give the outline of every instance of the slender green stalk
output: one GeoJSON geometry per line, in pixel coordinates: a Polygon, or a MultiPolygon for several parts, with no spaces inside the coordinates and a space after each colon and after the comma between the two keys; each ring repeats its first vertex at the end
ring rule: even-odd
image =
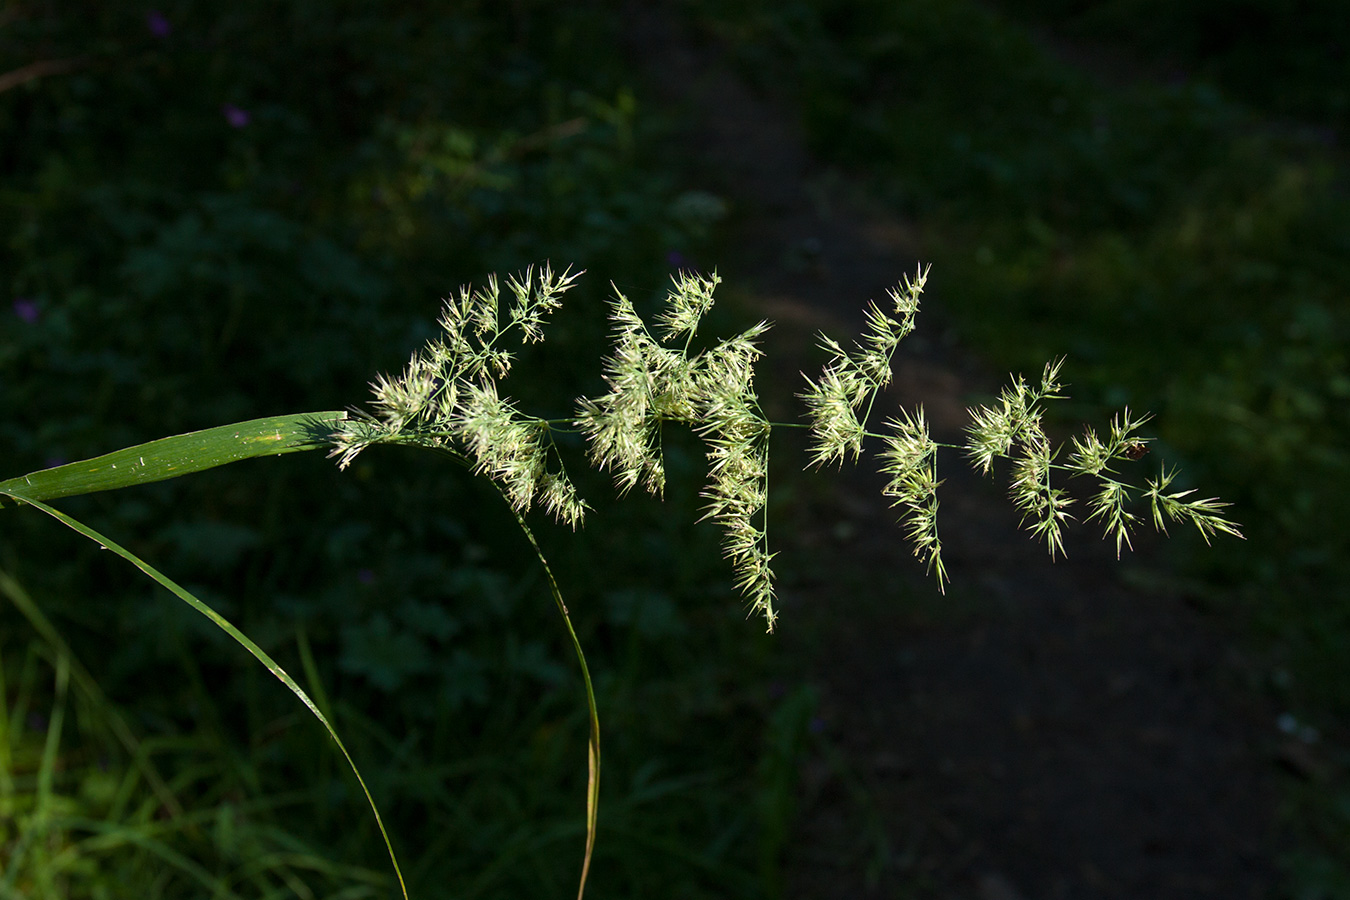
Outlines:
{"type": "MultiPolygon", "coordinates": [[[[567,630],[580,666],[586,692],[590,729],[588,748],[588,777],[586,822],[587,836],[578,892],[578,900],[583,898],[592,858],[597,830],[601,754],[598,710],[591,677],[584,653],[552,570],[533,532],[519,511],[512,507],[513,515],[534,550],[547,578],[553,598],[567,630]]],[[[503,493],[503,497],[510,505],[510,498],[503,493]]]]}

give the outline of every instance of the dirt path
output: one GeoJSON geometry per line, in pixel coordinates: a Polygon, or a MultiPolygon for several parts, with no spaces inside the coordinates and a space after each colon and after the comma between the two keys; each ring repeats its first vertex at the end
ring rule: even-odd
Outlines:
{"type": "MultiPolygon", "coordinates": [[[[1111,549],[1085,532],[1070,544],[1070,561],[1051,564],[1024,532],[1000,491],[966,472],[943,471],[942,520],[945,556],[957,586],[940,599],[911,556],[869,476],[829,477],[828,493],[796,500],[778,540],[797,563],[783,593],[784,649],[811,661],[809,679],[820,689],[824,752],[803,772],[803,825],[789,846],[789,898],[966,897],[988,900],[1099,897],[1141,898],[1264,897],[1275,890],[1273,715],[1252,688],[1254,668],[1234,652],[1219,623],[1177,597],[1126,588],[1111,549]]],[[[718,267],[728,285],[749,286],[756,304],[800,345],[818,326],[844,337],[860,322],[859,309],[916,266],[922,233],[869,204],[862,187],[813,163],[789,114],[745,85],[709,46],[645,9],[633,15],[632,39],[654,80],[699,123],[686,139],[702,183],[731,202],[738,246],[718,267]]],[[[904,345],[891,404],[924,404],[940,441],[957,437],[970,395],[995,391],[999,382],[947,338],[941,323],[941,273],[935,272],[918,333],[904,345]]],[[[1132,565],[1148,565],[1145,546],[1132,565]]]]}

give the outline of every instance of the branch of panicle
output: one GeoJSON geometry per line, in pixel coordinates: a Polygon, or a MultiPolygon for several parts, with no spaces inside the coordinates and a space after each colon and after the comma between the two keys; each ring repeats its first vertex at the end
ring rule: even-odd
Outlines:
{"type": "Polygon", "coordinates": [[[868,419],[877,394],[890,383],[892,359],[901,340],[912,332],[928,270],[920,267],[913,278],[907,276],[901,285],[888,291],[892,311],[885,313],[874,302],[867,307],[865,333],[851,353],[825,334],[819,335],[820,346],[831,356],[816,381],[807,378],[807,389],[798,396],[805,402],[812,441],[810,464],[817,467],[859,458],[868,419]]]}
{"type": "Polygon", "coordinates": [[[665,485],[660,432],[665,422],[688,424],[708,445],[709,481],[701,493],[707,502],[704,517],[715,521],[723,530],[723,549],[733,566],[738,587],[750,601],[752,611],[764,613],[771,631],[775,620],[772,560],[763,523],[767,495],[769,423],[763,418],[753,387],[753,367],[761,354],[755,342],[769,328],[764,322],[691,357],[691,345],[702,318],[711,307],[718,278],[679,273],[656,322],[662,327],[660,340],[655,339],[630,302],[616,287],[610,315],[614,330],[614,350],[603,365],[608,391],[599,397],[579,399],[577,423],[589,440],[589,458],[599,469],[613,471],[618,489],[623,493],[639,483],[657,495],[665,485]],[[683,336],[686,340],[678,350],[665,345],[683,336]]]}
{"type": "Polygon", "coordinates": [[[494,275],[478,291],[464,286],[445,301],[438,321],[442,334],[413,355],[400,376],[379,375],[371,385],[374,395],[370,411],[353,410],[332,437],[340,468],[347,468],[363,450],[377,443],[399,443],[463,451],[476,470],[497,482],[518,512],[526,512],[537,499],[557,518],[576,528],[587,510],[559,462],[550,468],[549,453],[557,454],[547,421],[522,415],[499,391],[499,383],[509,375],[515,356],[499,346],[509,332],[517,333],[521,345],[542,340],[545,318],[560,306],[559,297],[571,288],[580,272],[555,273],[548,263],[507,279],[506,287],[511,296],[503,322],[501,286],[494,275]]]}

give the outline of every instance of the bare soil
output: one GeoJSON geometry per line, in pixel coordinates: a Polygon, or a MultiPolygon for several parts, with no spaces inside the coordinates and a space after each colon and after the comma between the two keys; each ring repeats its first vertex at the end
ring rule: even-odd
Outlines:
{"type": "MultiPolygon", "coordinates": [[[[802,774],[800,828],[790,841],[786,895],[793,898],[939,897],[1008,900],[1043,898],[1242,898],[1275,895],[1277,714],[1261,696],[1257,665],[1242,655],[1220,616],[1164,588],[1147,540],[1126,563],[1087,530],[1069,545],[1070,559],[1055,562],[1023,531],[1001,488],[970,473],[954,457],[944,460],[941,524],[953,587],[941,598],[912,555],[867,472],[815,477],[783,506],[776,536],[786,564],[780,637],[801,678],[819,690],[821,742],[802,774]]],[[[630,17],[632,47],[666,102],[684,109],[693,125],[681,138],[694,181],[730,202],[733,237],[727,259],[715,261],[727,285],[780,325],[774,354],[797,354],[765,391],[790,392],[814,330],[824,327],[843,339],[857,329],[863,304],[915,270],[922,253],[922,224],[900,220],[869,200],[865,180],[829,170],[812,160],[788,106],[746,85],[707,37],[683,31],[677,19],[642,5],[630,17]]],[[[904,344],[889,404],[923,404],[939,440],[958,440],[971,399],[996,393],[1000,381],[942,325],[941,273],[934,271],[917,334],[904,344]]]]}

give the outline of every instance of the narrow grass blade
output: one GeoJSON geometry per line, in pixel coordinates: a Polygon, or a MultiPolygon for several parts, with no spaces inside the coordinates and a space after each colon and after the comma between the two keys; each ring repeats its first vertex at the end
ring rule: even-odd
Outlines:
{"type": "MultiPolygon", "coordinates": [[[[53,653],[70,659],[70,681],[103,716],[114,735],[135,762],[137,768],[171,817],[178,818],[184,813],[181,804],[155,768],[147,754],[140,752],[140,743],[120,714],[105,697],[94,678],[80,662],[54,625],[46,617],[18,581],[0,569],[0,595],[6,596],[27,620],[37,634],[47,642],[53,653]]],[[[3,732],[3,707],[0,705],[0,732],[3,732]]]]}
{"type": "Polygon", "coordinates": [[[86,831],[92,834],[80,842],[79,851],[85,856],[129,846],[137,847],[157,857],[167,865],[178,870],[207,889],[212,900],[244,900],[224,880],[211,874],[203,867],[156,838],[150,829],[111,822],[72,817],[55,821],[54,825],[72,831],[86,831]]]}
{"type": "MultiPolygon", "coordinates": [[[[572,642],[582,672],[587,698],[590,727],[588,747],[587,828],[587,837],[578,891],[578,900],[582,900],[593,854],[597,829],[600,774],[600,730],[597,705],[586,659],[555,578],[536,538],[521,514],[512,507],[512,511],[519,525],[532,546],[544,570],[554,599],[572,642]]],[[[509,500],[503,492],[503,498],[510,504],[509,500]]]]}
{"type": "Polygon", "coordinates": [[[43,470],[0,482],[0,493],[11,493],[33,500],[49,500],[165,480],[250,458],[331,447],[328,437],[346,414],[341,411],[325,411],[257,419],[159,439],[94,458],[43,470]]]}
{"type": "Polygon", "coordinates": [[[35,507],[84,536],[125,559],[207,618],[255,657],[294,694],[300,699],[325,728],[343,755],[365,794],[387,848],[405,900],[408,896],[401,871],[389,837],[377,807],[355,763],[330,722],[311,699],[279,664],[228,621],[192,594],[149,564],[107,537],[67,515],[35,499],[0,485],[0,494],[35,507]]]}
{"type": "Polygon", "coordinates": [[[56,806],[53,788],[64,724],[69,678],[69,658],[59,653],[53,663],[55,674],[54,698],[37,775],[34,813],[25,821],[21,816],[18,838],[7,866],[11,874],[0,883],[7,893],[14,890],[15,879],[25,868],[31,872],[39,897],[57,897],[56,881],[51,864],[51,846],[44,839],[53,828],[54,812],[56,806]]]}

